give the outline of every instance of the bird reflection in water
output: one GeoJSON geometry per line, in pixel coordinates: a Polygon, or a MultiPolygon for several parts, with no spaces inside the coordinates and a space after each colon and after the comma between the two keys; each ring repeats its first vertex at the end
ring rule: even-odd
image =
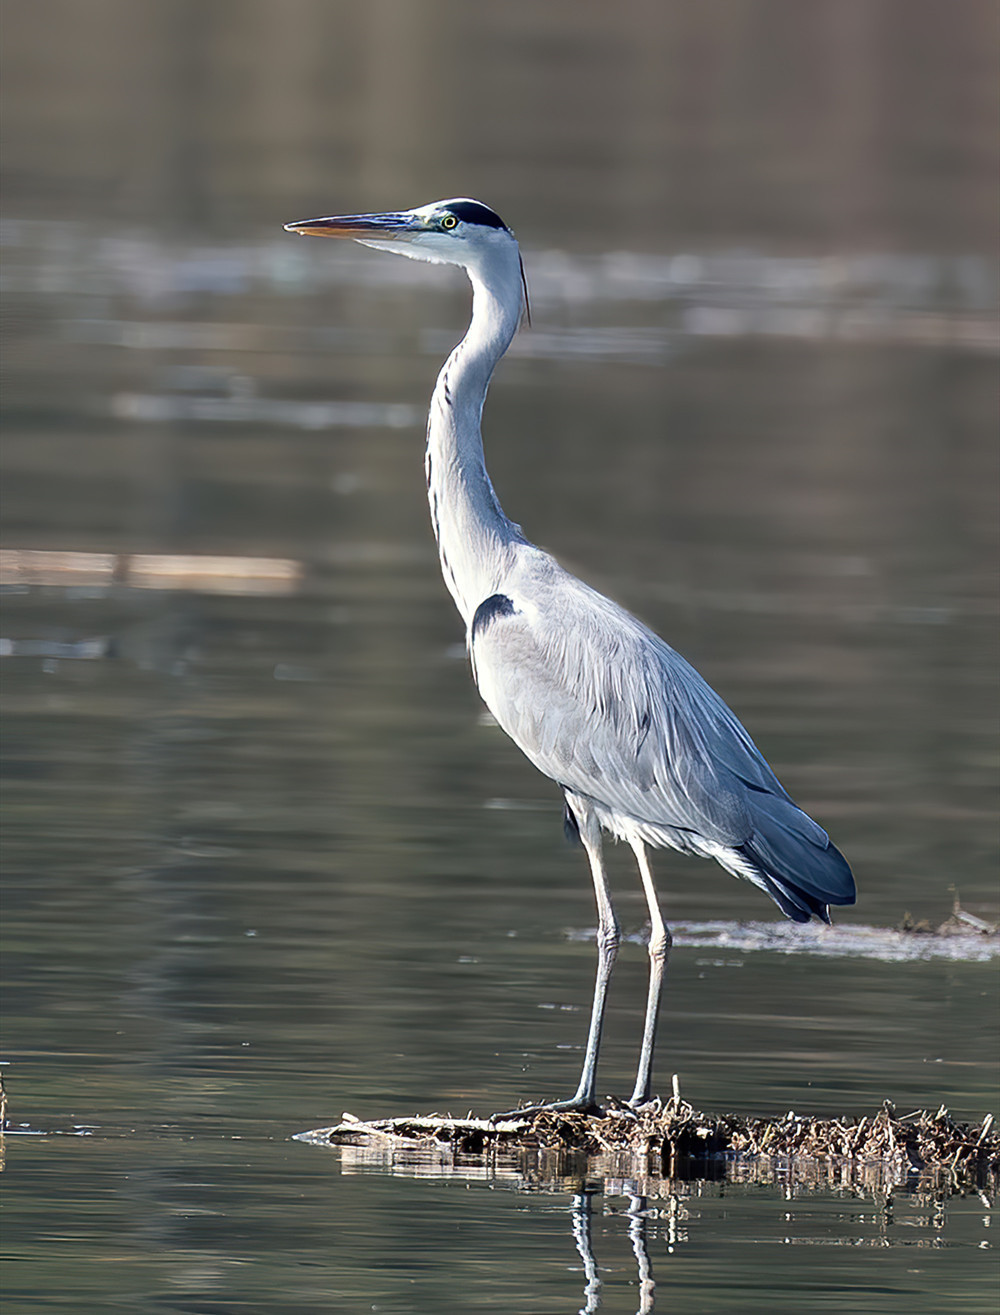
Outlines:
{"type": "MultiPolygon", "coordinates": [[[[654,1311],[656,1287],[649,1247],[649,1224],[668,1255],[672,1255],[676,1245],[687,1241],[687,1232],[679,1224],[687,1218],[683,1187],[660,1178],[608,1175],[591,1162],[527,1153],[521,1156],[465,1154],[444,1143],[408,1143],[387,1138],[372,1142],[329,1141],[330,1128],[296,1134],[295,1139],[321,1148],[337,1150],[343,1174],[388,1173],[395,1177],[473,1183],[561,1195],[569,1191],[572,1238],[580,1258],[585,1281],[581,1315],[590,1315],[602,1307],[603,1285],[593,1242],[593,1197],[603,1198],[603,1214],[613,1221],[624,1215],[637,1269],[638,1315],[654,1311]],[[648,1184],[656,1205],[650,1210],[647,1195],[637,1194],[636,1189],[648,1184]],[[629,1202],[623,1212],[612,1203],[622,1200],[629,1202]]],[[[695,1179],[695,1191],[700,1195],[701,1179],[695,1179]]]]}
{"type": "MultiPolygon", "coordinates": [[[[574,1195],[571,1206],[573,1235],[587,1281],[584,1290],[584,1304],[580,1309],[580,1315],[593,1315],[601,1306],[602,1283],[593,1246],[592,1213],[592,1191],[574,1195]]],[[[636,1315],[647,1315],[655,1309],[655,1286],[647,1239],[647,1204],[644,1196],[631,1195],[627,1209],[628,1231],[638,1268],[639,1304],[636,1315]]],[[[670,1217],[672,1234],[674,1230],[675,1214],[672,1210],[670,1217]]]]}

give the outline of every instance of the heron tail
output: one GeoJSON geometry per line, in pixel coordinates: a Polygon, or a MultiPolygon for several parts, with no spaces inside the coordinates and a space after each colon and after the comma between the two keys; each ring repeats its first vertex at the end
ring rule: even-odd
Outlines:
{"type": "Polygon", "coordinates": [[[850,905],[856,901],[856,887],[850,867],[824,830],[789,800],[763,791],[754,791],[750,803],[754,829],[750,838],[735,851],[752,872],[745,873],[770,896],[787,917],[797,922],[808,922],[813,915],[830,924],[829,905],[850,905]]]}

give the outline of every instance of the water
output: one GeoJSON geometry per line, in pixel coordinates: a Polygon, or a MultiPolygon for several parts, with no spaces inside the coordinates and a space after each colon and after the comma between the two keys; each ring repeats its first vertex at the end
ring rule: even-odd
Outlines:
{"type": "MultiPolygon", "coordinates": [[[[569,1177],[528,1188],[517,1174],[354,1160],[291,1139],[341,1117],[494,1110],[572,1089],[579,1069],[593,972],[593,900],[579,854],[563,845],[556,792],[482,716],[430,538],[421,472],[423,410],[438,363],[465,323],[467,292],[447,271],[281,233],[280,222],[324,210],[393,206],[468,191],[496,205],[522,236],[535,317],[498,374],[485,414],[488,459],[502,503],[530,535],[654,625],[725,694],[795,796],[829,828],[858,874],[859,905],[838,915],[839,940],[784,937],[762,896],[705,863],[663,854],[655,862],[666,916],[677,928],[657,1074],[705,1110],[846,1114],[947,1105],[962,1120],[997,1109],[997,966],[980,941],[940,958],[865,929],[947,918],[954,904],[996,922],[995,209],[992,174],[992,10],[973,1],[951,16],[908,5],[723,6],[726,18],[554,4],[542,10],[385,6],[254,5],[230,26],[221,7],[107,5],[93,33],[17,11],[8,17],[5,423],[3,616],[5,1073],[13,1132],[6,1138],[5,1311],[557,1311],[638,1309],[644,1254],[662,1307],[687,1311],[991,1309],[996,1213],[974,1194],[942,1202],[871,1183],[689,1183],[635,1205],[638,1183],[569,1177]]],[[[645,997],[644,902],[627,852],[609,854],[625,944],[611,997],[599,1087],[628,1092],[645,997]]]]}

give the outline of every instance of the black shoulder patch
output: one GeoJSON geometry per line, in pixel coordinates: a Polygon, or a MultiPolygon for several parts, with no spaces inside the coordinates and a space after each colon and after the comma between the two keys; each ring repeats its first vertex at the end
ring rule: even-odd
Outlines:
{"type": "Polygon", "coordinates": [[[478,224],[483,226],[507,230],[507,226],[493,210],[478,202],[471,200],[460,200],[450,203],[447,207],[448,211],[463,222],[478,224]]]}
{"type": "Polygon", "coordinates": [[[563,823],[564,834],[567,841],[574,846],[582,846],[582,840],[578,821],[567,800],[564,804],[563,823]]]}
{"type": "Polygon", "coordinates": [[[503,594],[495,594],[484,600],[477,608],[473,618],[471,629],[471,638],[473,642],[479,632],[486,629],[496,618],[514,615],[516,610],[511,599],[503,594]]]}

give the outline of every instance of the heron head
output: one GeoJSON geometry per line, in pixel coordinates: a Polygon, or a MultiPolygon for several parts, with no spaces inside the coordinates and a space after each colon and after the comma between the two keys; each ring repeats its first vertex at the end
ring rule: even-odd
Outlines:
{"type": "Polygon", "coordinates": [[[522,281],[525,310],[527,306],[527,291],[517,243],[512,232],[490,207],[469,198],[452,198],[405,211],[315,218],[286,224],[285,229],[299,234],[352,239],[366,246],[433,263],[453,264],[465,268],[469,273],[484,275],[489,268],[511,269],[522,281]]]}
{"type": "Polygon", "coordinates": [[[368,246],[427,261],[467,266],[474,252],[489,247],[514,245],[513,235],[493,209],[466,197],[436,202],[407,211],[327,217],[293,222],[285,225],[286,230],[306,235],[349,238],[368,246]]]}

